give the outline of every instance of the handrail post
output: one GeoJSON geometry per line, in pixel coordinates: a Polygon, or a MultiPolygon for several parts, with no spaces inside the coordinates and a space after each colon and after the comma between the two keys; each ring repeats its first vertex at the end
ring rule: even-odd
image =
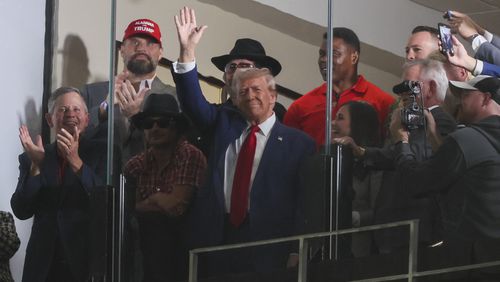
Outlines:
{"type": "Polygon", "coordinates": [[[411,282],[413,281],[413,277],[417,270],[418,243],[418,239],[419,227],[418,223],[419,221],[417,218],[416,220],[412,220],[410,223],[410,230],[409,251],[409,258],[408,263],[409,261],[408,270],[408,281],[411,282]]]}
{"type": "Polygon", "coordinates": [[[191,282],[197,282],[198,274],[198,254],[192,251],[189,251],[189,276],[188,281],[191,282]]]}
{"type": "Polygon", "coordinates": [[[308,240],[303,238],[300,238],[299,243],[299,255],[298,276],[298,282],[307,282],[307,266],[308,258],[307,260],[308,254],[308,240]]]}

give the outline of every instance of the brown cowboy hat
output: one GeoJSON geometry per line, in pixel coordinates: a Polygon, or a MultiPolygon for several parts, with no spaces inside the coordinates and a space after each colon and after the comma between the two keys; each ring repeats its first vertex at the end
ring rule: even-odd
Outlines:
{"type": "Polygon", "coordinates": [[[279,74],[282,68],[280,63],[275,59],[271,57],[266,55],[264,48],[260,42],[252,39],[246,38],[236,40],[234,47],[228,55],[223,55],[211,58],[212,63],[220,70],[224,72],[225,66],[231,61],[235,59],[245,59],[253,61],[260,67],[264,67],[270,69],[271,73],[275,76],[279,74]]]}

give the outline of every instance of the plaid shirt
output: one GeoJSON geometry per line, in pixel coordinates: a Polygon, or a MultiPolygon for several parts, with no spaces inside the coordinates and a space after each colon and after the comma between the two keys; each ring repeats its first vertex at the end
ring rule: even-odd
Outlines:
{"type": "Polygon", "coordinates": [[[171,193],[173,189],[174,185],[189,185],[195,187],[200,187],[205,171],[207,165],[206,160],[202,152],[185,140],[181,140],[177,145],[174,155],[171,161],[163,165],[157,165],[151,149],[136,156],[129,160],[126,165],[124,171],[127,178],[131,177],[135,179],[137,184],[136,189],[138,195],[138,199],[144,200],[152,194],[158,192],[171,193]]]}

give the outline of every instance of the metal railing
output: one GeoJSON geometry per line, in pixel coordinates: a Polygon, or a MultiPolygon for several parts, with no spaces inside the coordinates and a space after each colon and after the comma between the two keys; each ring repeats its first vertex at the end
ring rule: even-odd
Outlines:
{"type": "Polygon", "coordinates": [[[237,244],[210,247],[194,249],[190,251],[189,260],[189,282],[198,282],[198,255],[204,253],[265,245],[295,241],[299,240],[299,254],[298,277],[298,282],[307,282],[307,252],[309,240],[346,234],[398,227],[409,225],[409,250],[408,273],[402,274],[379,277],[352,281],[355,282],[366,282],[389,281],[405,279],[411,282],[417,277],[421,277],[441,274],[482,268],[500,266],[500,260],[488,262],[430,270],[418,272],[417,269],[418,245],[418,219],[395,222],[329,232],[324,232],[294,236],[237,244]]]}
{"type": "Polygon", "coordinates": [[[324,232],[272,239],[238,244],[234,244],[210,247],[194,249],[189,252],[189,282],[198,282],[198,255],[204,253],[251,247],[281,243],[295,241],[299,240],[299,254],[298,277],[298,282],[307,282],[307,252],[309,240],[326,237],[330,237],[359,232],[363,232],[409,225],[409,230],[410,236],[408,270],[407,274],[388,276],[368,280],[370,281],[386,281],[406,278],[411,282],[416,277],[417,269],[417,256],[418,234],[418,219],[388,223],[349,229],[341,230],[330,232],[324,232]]]}

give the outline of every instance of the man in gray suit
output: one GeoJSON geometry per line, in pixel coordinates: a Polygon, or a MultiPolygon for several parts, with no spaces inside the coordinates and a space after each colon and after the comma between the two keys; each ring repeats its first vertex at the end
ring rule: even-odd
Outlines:
{"type": "MultiPolygon", "coordinates": [[[[115,143],[124,146],[123,161],[144,149],[143,137],[140,132],[131,128],[128,122],[129,118],[140,111],[145,99],[151,91],[160,94],[169,94],[176,97],[176,92],[174,87],[164,84],[156,75],[156,69],[163,53],[160,28],[154,21],[147,19],[138,19],[131,22],[125,31],[120,50],[124,65],[124,70],[115,77],[114,105],[115,109],[115,143]]],[[[109,81],[85,85],[83,89],[82,94],[89,109],[91,127],[107,119],[107,110],[109,106],[109,97],[108,93],[109,81]]]]}

